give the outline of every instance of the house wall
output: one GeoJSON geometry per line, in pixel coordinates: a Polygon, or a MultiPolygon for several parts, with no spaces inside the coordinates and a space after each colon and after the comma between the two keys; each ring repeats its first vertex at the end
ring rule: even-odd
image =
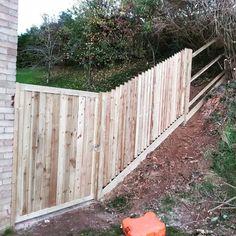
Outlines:
{"type": "Polygon", "coordinates": [[[16,65],[17,43],[17,18],[18,0],[0,0],[0,230],[4,229],[10,225],[11,205],[11,192],[12,173],[13,151],[13,132],[14,118],[13,97],[15,93],[15,85],[16,65]]]}

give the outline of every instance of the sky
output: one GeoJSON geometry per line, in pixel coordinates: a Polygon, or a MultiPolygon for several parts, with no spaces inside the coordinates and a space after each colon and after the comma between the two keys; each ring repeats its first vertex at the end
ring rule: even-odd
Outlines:
{"type": "Polygon", "coordinates": [[[46,13],[47,14],[51,16],[55,15],[56,16],[62,11],[72,7],[74,0],[19,0],[19,17],[18,34],[25,33],[27,28],[28,29],[33,25],[39,26],[42,22],[42,15],[46,13]]]}

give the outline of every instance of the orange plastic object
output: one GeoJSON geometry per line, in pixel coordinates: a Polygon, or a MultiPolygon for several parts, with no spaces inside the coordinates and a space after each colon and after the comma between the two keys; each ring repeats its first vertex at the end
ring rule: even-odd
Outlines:
{"type": "Polygon", "coordinates": [[[135,218],[127,218],[123,220],[122,224],[123,232],[124,232],[126,236],[166,236],[166,227],[164,223],[160,221],[160,220],[156,215],[156,214],[152,212],[148,212],[142,217],[134,219],[135,218]]]}

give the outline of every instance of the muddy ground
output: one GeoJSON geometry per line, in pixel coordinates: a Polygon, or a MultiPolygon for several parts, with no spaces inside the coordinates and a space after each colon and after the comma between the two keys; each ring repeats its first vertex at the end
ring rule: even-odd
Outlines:
{"type": "MultiPolygon", "coordinates": [[[[203,235],[207,233],[218,236],[222,235],[229,236],[236,235],[235,219],[226,220],[229,216],[217,210],[212,212],[207,212],[212,208],[217,205],[215,192],[212,192],[212,186],[216,186],[221,192],[221,180],[213,175],[211,168],[211,161],[207,156],[217,145],[219,138],[218,131],[220,125],[209,120],[209,116],[216,108],[220,106],[220,95],[218,94],[211,98],[199,112],[190,120],[186,126],[179,127],[176,131],[142,162],[140,166],[134,171],[110,194],[105,199],[104,203],[95,203],[86,208],[74,210],[64,214],[41,222],[28,229],[19,231],[18,230],[17,235],[43,235],[83,235],[81,231],[91,229],[108,229],[115,225],[120,225],[123,218],[130,216],[138,216],[143,214],[148,211],[153,211],[157,213],[166,224],[176,227],[192,235],[203,235]]],[[[97,235],[95,233],[87,235],[97,235]]]]}

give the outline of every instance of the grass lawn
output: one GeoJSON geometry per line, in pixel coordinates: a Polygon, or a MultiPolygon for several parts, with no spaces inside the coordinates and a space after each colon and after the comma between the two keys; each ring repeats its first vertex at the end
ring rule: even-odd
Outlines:
{"type": "Polygon", "coordinates": [[[149,66],[148,64],[142,61],[138,61],[136,62],[128,63],[119,65],[115,65],[111,68],[107,68],[100,70],[93,71],[91,77],[93,81],[92,85],[88,85],[88,81],[86,72],[84,70],[73,67],[61,68],[56,68],[53,72],[53,78],[47,84],[46,79],[46,74],[45,70],[38,68],[33,68],[17,69],[17,82],[22,83],[40,85],[48,86],[65,88],[82,90],[98,92],[104,92],[109,91],[122,84],[126,82],[130,79],[142,72],[146,70],[149,66]]]}
{"type": "Polygon", "coordinates": [[[19,69],[17,70],[16,81],[20,83],[33,84],[42,84],[46,82],[45,80],[44,82],[46,74],[43,69],[36,68],[34,69],[30,69],[26,68],[28,69],[19,69]]]}

